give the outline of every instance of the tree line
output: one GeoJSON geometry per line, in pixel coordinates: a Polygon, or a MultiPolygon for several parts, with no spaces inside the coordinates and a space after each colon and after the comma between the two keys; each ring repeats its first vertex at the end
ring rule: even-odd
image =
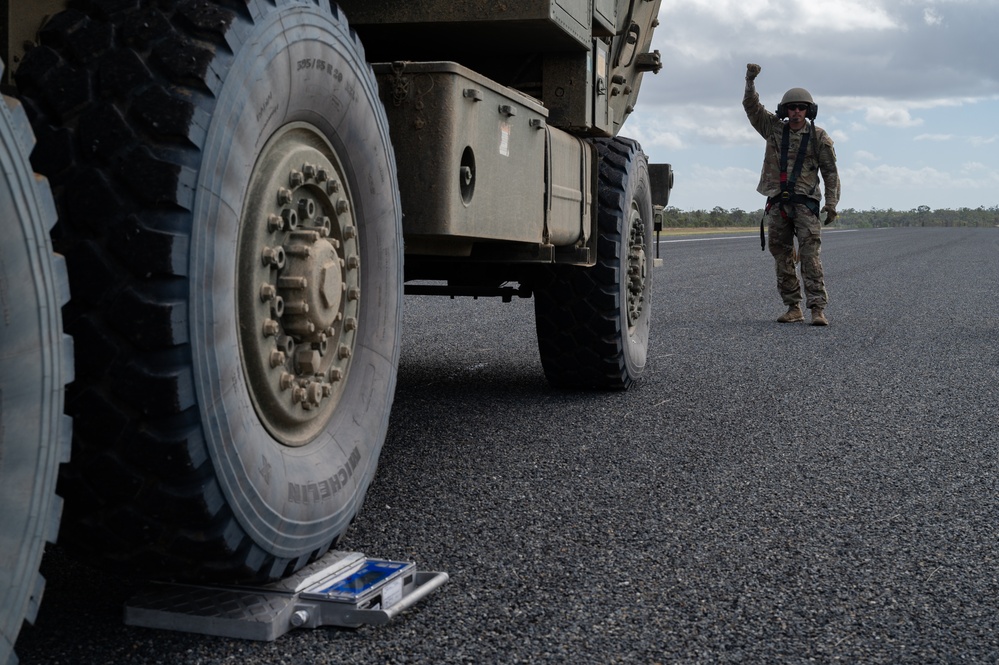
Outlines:
{"type": "MultiPolygon", "coordinates": [[[[835,224],[860,228],[905,227],[999,227],[999,206],[951,209],[932,209],[926,205],[906,211],[890,209],[873,209],[862,211],[851,208],[841,210],[835,224]]],[[[748,212],[737,208],[727,210],[718,206],[709,211],[703,210],[684,211],[674,207],[667,207],[664,211],[663,224],[664,228],[708,228],[758,226],[763,215],[763,209],[748,212]]]]}

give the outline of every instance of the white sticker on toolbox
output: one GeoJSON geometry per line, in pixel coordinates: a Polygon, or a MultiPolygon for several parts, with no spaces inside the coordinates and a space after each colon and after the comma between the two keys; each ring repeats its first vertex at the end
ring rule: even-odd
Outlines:
{"type": "Polygon", "coordinates": [[[509,145],[511,128],[508,122],[502,122],[500,125],[500,138],[499,151],[501,155],[506,156],[510,155],[509,145]]]}

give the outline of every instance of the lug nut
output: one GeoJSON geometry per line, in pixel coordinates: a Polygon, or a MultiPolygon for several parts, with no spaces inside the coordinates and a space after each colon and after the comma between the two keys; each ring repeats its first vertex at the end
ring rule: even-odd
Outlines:
{"type": "Polygon", "coordinates": [[[321,216],[316,219],[316,226],[319,227],[319,232],[322,238],[328,238],[332,232],[332,223],[329,217],[325,216],[321,216]]]}
{"type": "Polygon", "coordinates": [[[286,356],[291,354],[295,345],[294,341],[289,335],[279,335],[276,340],[277,348],[286,354],[286,356]]]}
{"type": "Polygon", "coordinates": [[[307,403],[312,405],[317,406],[321,403],[323,396],[323,389],[322,384],[314,382],[307,385],[307,403]]]}
{"type": "Polygon", "coordinates": [[[320,333],[319,342],[313,343],[312,348],[316,350],[321,356],[325,355],[327,353],[329,344],[327,335],[324,333],[320,333]]]}
{"type": "Polygon", "coordinates": [[[311,199],[301,198],[298,207],[300,217],[304,220],[308,220],[315,216],[316,213],[315,204],[311,199]]]}
{"type": "Polygon", "coordinates": [[[272,266],[278,269],[283,268],[285,263],[285,253],[283,247],[279,246],[274,248],[266,247],[263,248],[261,256],[264,266],[272,266]]]}

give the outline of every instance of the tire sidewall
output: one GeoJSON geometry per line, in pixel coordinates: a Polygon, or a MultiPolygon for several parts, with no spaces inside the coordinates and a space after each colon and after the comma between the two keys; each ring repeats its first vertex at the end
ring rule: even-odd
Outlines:
{"type": "Polygon", "coordinates": [[[207,448],[226,499],[241,525],[265,551],[280,557],[298,557],[326,546],[344,531],[359,508],[375,470],[393,398],[400,343],[402,276],[401,216],[393,153],[373,77],[345,23],[309,5],[284,6],[261,19],[238,51],[219,89],[207,135],[194,198],[191,256],[190,320],[195,388],[207,448]],[[362,294],[356,347],[341,399],[324,432],[303,447],[282,446],[269,435],[254,410],[240,356],[236,299],[237,256],[240,224],[257,155],[279,128],[291,122],[309,123],[326,136],[344,167],[359,222],[362,294]],[[292,501],[291,486],[304,490],[305,500],[292,501]]]}
{"type": "MultiPolygon", "coordinates": [[[[12,649],[24,620],[32,621],[40,603],[42,586],[38,573],[46,541],[52,539],[58,527],[62,501],[55,494],[59,464],[68,459],[70,423],[63,415],[64,384],[72,379],[72,348],[62,331],[61,308],[66,298],[64,260],[53,253],[48,231],[55,221],[55,207],[46,181],[34,175],[28,157],[35,139],[30,135],[26,114],[5,96],[0,99],[0,217],[3,221],[4,241],[0,245],[0,510],[0,657],[0,663],[13,662],[12,649]]],[[[0,76],[5,68],[0,60],[0,76]]]]}
{"type": "Polygon", "coordinates": [[[650,179],[646,156],[635,146],[631,156],[627,187],[624,199],[626,207],[621,223],[620,249],[621,275],[620,283],[622,308],[621,313],[622,332],[627,376],[638,377],[643,371],[647,361],[651,316],[651,300],[653,277],[653,214],[650,179]],[[642,312],[636,325],[629,327],[628,300],[629,293],[628,258],[630,254],[631,207],[634,202],[643,222],[645,257],[645,277],[643,281],[643,301],[642,312]]]}

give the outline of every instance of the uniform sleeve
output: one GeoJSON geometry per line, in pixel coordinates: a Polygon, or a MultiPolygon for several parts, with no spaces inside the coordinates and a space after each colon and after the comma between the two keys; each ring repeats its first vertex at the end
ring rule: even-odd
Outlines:
{"type": "Polygon", "coordinates": [[[743,105],[750,123],[763,138],[768,138],[776,120],[776,115],[768,111],[760,102],[758,93],[752,80],[747,79],[744,94],[743,105]]]}
{"type": "Polygon", "coordinates": [[[826,204],[836,207],[840,200],[840,181],[836,161],[836,156],[832,139],[825,133],[822,138],[819,154],[819,168],[824,185],[824,190],[826,204]]]}

